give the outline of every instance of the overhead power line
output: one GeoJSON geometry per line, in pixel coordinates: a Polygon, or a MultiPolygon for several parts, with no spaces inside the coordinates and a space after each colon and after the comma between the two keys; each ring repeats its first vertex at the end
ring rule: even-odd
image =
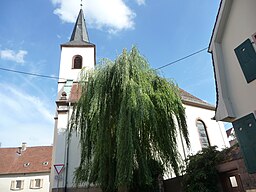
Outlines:
{"type": "MultiPolygon", "coordinates": [[[[59,79],[66,80],[65,78],[61,78],[54,76],[40,74],[27,72],[21,71],[5,68],[0,67],[0,70],[11,72],[27,75],[40,77],[44,78],[55,79],[61,80],[59,79]]],[[[165,65],[159,67],[154,70],[158,70],[174,64],[178,62],[186,59],[190,57],[200,53],[206,50],[208,47],[201,49],[188,55],[176,60],[169,63],[165,65]]]]}
{"type": "Polygon", "coordinates": [[[206,50],[207,49],[209,48],[207,47],[205,48],[204,48],[198,51],[192,53],[179,59],[178,59],[167,64],[157,68],[154,70],[158,70],[166,67],[178,62],[186,59],[197,54],[206,50]]]}
{"type": "Polygon", "coordinates": [[[11,72],[22,74],[33,76],[41,77],[44,78],[59,79],[63,79],[65,78],[61,78],[54,76],[46,75],[33,73],[21,71],[10,69],[0,67],[0,70],[11,72]]]}

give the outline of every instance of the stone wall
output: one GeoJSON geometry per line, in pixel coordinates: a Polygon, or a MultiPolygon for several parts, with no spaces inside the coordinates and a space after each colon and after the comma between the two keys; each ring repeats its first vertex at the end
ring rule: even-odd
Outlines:
{"type": "Polygon", "coordinates": [[[247,192],[256,192],[256,173],[252,174],[250,174],[247,172],[245,164],[243,159],[241,158],[242,159],[237,159],[232,161],[226,162],[217,166],[219,173],[227,173],[231,171],[235,171],[236,169],[238,176],[239,174],[242,183],[243,189],[247,192]]]}

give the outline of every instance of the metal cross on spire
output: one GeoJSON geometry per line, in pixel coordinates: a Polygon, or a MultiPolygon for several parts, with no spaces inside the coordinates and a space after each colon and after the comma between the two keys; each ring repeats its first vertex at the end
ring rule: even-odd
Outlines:
{"type": "Polygon", "coordinates": [[[82,0],[81,1],[80,6],[82,10],[83,4],[82,0]]]}

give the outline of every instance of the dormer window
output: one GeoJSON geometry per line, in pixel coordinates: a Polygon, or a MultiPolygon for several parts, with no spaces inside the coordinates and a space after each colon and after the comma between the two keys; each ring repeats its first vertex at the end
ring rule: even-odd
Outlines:
{"type": "Polygon", "coordinates": [[[44,166],[46,166],[50,163],[46,161],[41,164],[44,166]]]}
{"type": "Polygon", "coordinates": [[[72,68],[75,69],[81,69],[82,67],[82,56],[78,55],[75,55],[73,58],[73,64],[72,68]]]}
{"type": "Polygon", "coordinates": [[[30,163],[28,162],[29,163],[24,163],[23,166],[25,167],[29,167],[30,163]]]}

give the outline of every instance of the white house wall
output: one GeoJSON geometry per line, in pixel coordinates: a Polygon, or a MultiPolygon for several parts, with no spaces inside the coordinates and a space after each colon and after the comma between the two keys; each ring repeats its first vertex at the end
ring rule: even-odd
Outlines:
{"type": "Polygon", "coordinates": [[[0,191],[3,192],[23,191],[26,192],[49,192],[50,183],[49,178],[49,173],[39,173],[35,174],[26,174],[8,175],[0,175],[0,191]],[[15,181],[13,180],[24,180],[24,186],[23,190],[11,190],[11,181],[15,181]],[[43,184],[42,188],[36,189],[31,189],[30,186],[30,181],[33,179],[43,179],[43,184]]]}
{"type": "MultiPolygon", "coordinates": [[[[247,83],[239,63],[235,54],[234,49],[238,46],[248,38],[252,41],[251,37],[256,31],[256,27],[255,23],[256,13],[255,9],[256,7],[256,0],[248,0],[244,1],[238,0],[233,0],[229,15],[224,27],[218,31],[222,31],[222,35],[220,39],[216,39],[220,42],[214,42],[213,49],[215,67],[217,73],[217,77],[220,76],[220,78],[217,78],[217,82],[219,90],[219,103],[216,116],[218,120],[223,120],[224,117],[223,112],[223,106],[227,105],[226,98],[223,96],[228,95],[230,102],[232,105],[232,110],[236,119],[248,114],[248,111],[252,112],[256,110],[256,104],[255,100],[256,92],[256,80],[249,83],[247,83]],[[216,58],[216,54],[221,55],[221,59],[216,58]],[[216,52],[221,51],[221,54],[216,52]],[[221,70],[217,69],[221,68],[221,70]]],[[[252,45],[256,48],[255,44],[252,45]]]]}

